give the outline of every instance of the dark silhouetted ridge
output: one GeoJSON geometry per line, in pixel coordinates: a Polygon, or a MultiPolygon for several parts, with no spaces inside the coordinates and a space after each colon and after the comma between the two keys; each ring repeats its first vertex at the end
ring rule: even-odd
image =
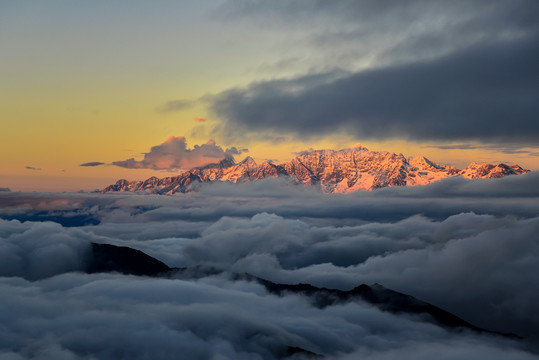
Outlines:
{"type": "Polygon", "coordinates": [[[370,286],[365,284],[360,285],[348,291],[335,289],[321,288],[308,284],[277,284],[267,280],[254,278],[260,283],[271,293],[282,296],[288,293],[300,294],[308,297],[315,307],[323,308],[332,305],[345,303],[356,300],[362,300],[370,304],[374,305],[382,310],[397,314],[404,314],[429,315],[434,323],[448,329],[468,329],[474,331],[518,339],[518,335],[487,330],[471,324],[457,316],[436,306],[420,300],[412,296],[389,289],[377,283],[370,286]]]}
{"type": "Polygon", "coordinates": [[[92,243],[92,257],[86,269],[87,273],[110,272],[117,272],[125,274],[137,275],[154,276],[169,272],[171,269],[166,264],[138,250],[127,247],[123,247],[107,244],[102,244],[92,243]]]}
{"type": "MultiPolygon", "coordinates": [[[[247,274],[232,273],[231,280],[237,280],[256,281],[265,287],[268,292],[280,296],[295,294],[304,296],[315,306],[319,308],[360,300],[375,306],[384,311],[399,314],[411,314],[421,316],[426,315],[425,321],[429,321],[450,330],[469,330],[512,338],[521,338],[516,335],[492,331],[480,328],[447,311],[409,295],[389,289],[379,284],[368,285],[362,284],[348,291],[318,287],[308,284],[279,284],[247,274]]],[[[105,272],[117,272],[125,274],[151,276],[171,276],[192,279],[223,273],[218,269],[202,267],[184,268],[171,268],[160,261],[140,251],[127,247],[123,247],[107,244],[92,243],[92,258],[86,270],[88,273],[105,272]]],[[[303,349],[291,347],[284,351],[287,357],[297,352],[304,352],[303,355],[318,356],[303,349]]]]}

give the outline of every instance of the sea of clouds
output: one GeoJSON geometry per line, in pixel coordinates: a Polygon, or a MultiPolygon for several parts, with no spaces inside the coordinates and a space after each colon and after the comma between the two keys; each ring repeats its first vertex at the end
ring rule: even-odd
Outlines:
{"type": "Polygon", "coordinates": [[[198,192],[172,195],[63,193],[0,193],[0,359],[246,359],[305,358],[307,353],[291,351],[298,348],[333,359],[457,359],[537,359],[539,346],[539,174],[530,174],[490,180],[468,180],[453,178],[422,187],[385,189],[347,194],[324,194],[316,188],[298,187],[277,178],[248,184],[217,184],[205,186],[198,192]],[[274,282],[288,284],[307,283],[321,287],[349,290],[359,285],[378,283],[445,309],[481,328],[520,335],[522,340],[465,331],[450,331],[416,316],[389,313],[358,300],[319,309],[301,295],[276,296],[256,282],[230,277],[231,273],[248,273],[274,282]],[[152,278],[117,274],[86,274],[82,272],[91,256],[91,242],[127,246],[138,249],[172,267],[214,268],[213,272],[195,277],[152,278]]]}

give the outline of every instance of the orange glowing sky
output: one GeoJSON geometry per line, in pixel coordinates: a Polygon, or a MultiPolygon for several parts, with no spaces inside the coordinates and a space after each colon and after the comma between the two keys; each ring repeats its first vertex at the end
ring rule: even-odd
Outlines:
{"type": "MultiPolygon", "coordinates": [[[[53,0],[46,2],[1,2],[0,7],[0,78],[0,116],[2,128],[0,135],[0,188],[7,187],[14,191],[72,191],[102,188],[120,178],[135,180],[172,175],[182,170],[128,169],[109,164],[132,158],[139,160],[154,146],[161,144],[172,136],[186,138],[188,148],[207,143],[210,138],[224,149],[233,147],[250,149],[238,157],[250,155],[258,162],[270,159],[278,162],[290,160],[295,152],[311,148],[343,148],[359,142],[371,150],[385,150],[410,156],[423,155],[439,163],[463,167],[470,162],[510,162],[534,170],[539,169],[537,148],[527,143],[511,152],[494,142],[484,143],[455,140],[447,140],[444,145],[476,144],[462,149],[439,149],[440,141],[371,138],[344,131],[303,138],[287,132],[280,134],[260,132],[256,137],[237,128],[238,136],[229,137],[222,130],[222,119],[210,106],[208,98],[232,88],[243,87],[254,82],[296,77],[337,68],[358,71],[384,65],[383,49],[350,43],[358,49],[354,60],[317,51],[310,33],[304,28],[291,28],[287,33],[270,26],[265,27],[246,20],[237,21],[227,16],[227,2],[184,1],[180,2],[78,2],[53,0]],[[102,166],[78,166],[89,162],[104,162],[102,166]]],[[[395,34],[393,42],[398,42],[402,34],[395,34]]]]}

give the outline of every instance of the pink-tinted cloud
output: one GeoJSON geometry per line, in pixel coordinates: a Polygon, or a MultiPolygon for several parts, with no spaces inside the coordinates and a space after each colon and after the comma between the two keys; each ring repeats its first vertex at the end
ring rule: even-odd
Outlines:
{"type": "Polygon", "coordinates": [[[194,145],[192,149],[187,148],[186,137],[177,137],[171,136],[166,141],[159,145],[152,147],[150,152],[144,154],[144,159],[139,161],[133,158],[122,161],[116,161],[111,164],[125,168],[140,169],[170,170],[175,169],[186,169],[194,167],[198,167],[216,163],[226,158],[231,158],[235,155],[247,150],[243,149],[239,150],[234,147],[224,150],[211,139],[206,143],[201,145],[194,145]]]}
{"type": "Polygon", "coordinates": [[[196,122],[205,122],[207,121],[203,118],[201,118],[195,117],[194,120],[196,122]]]}

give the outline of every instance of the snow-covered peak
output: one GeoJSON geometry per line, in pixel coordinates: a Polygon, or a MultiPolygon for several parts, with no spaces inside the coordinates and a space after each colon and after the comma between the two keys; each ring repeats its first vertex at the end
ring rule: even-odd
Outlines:
{"type": "Polygon", "coordinates": [[[217,162],[200,167],[195,168],[193,169],[198,169],[202,170],[220,168],[225,168],[230,167],[235,165],[235,162],[233,157],[228,156],[223,159],[217,162]]]}
{"type": "Polygon", "coordinates": [[[243,165],[243,164],[251,166],[255,166],[257,165],[255,161],[251,156],[247,156],[247,157],[237,164],[239,165],[243,165]]]}
{"type": "Polygon", "coordinates": [[[419,156],[408,159],[409,164],[412,166],[420,168],[428,168],[430,167],[434,169],[441,169],[441,166],[435,163],[423,156],[419,156]]]}
{"type": "Polygon", "coordinates": [[[353,147],[340,150],[313,150],[301,152],[290,161],[280,164],[266,161],[258,164],[249,156],[237,164],[230,156],[217,163],[189,170],[177,176],[160,179],[153,177],[145,181],[129,182],[123,179],[101,191],[141,191],[166,194],[192,191],[198,188],[197,184],[222,181],[231,182],[243,182],[254,181],[270,177],[286,176],[298,184],[311,185],[318,185],[327,193],[344,193],[360,190],[370,190],[391,186],[406,186],[425,185],[446,178],[460,175],[465,178],[492,178],[529,172],[517,165],[472,163],[462,171],[450,166],[440,165],[422,156],[406,159],[404,155],[381,151],[370,151],[358,143],[353,147]]]}
{"type": "Polygon", "coordinates": [[[364,151],[370,151],[366,147],[359,143],[357,143],[343,150],[347,150],[364,151]]]}
{"type": "Polygon", "coordinates": [[[463,177],[472,179],[479,178],[497,178],[502,177],[508,175],[518,175],[523,174],[528,172],[530,170],[524,169],[517,165],[508,165],[501,163],[496,165],[487,163],[483,163],[479,164],[472,162],[464,169],[458,174],[463,177]]]}

